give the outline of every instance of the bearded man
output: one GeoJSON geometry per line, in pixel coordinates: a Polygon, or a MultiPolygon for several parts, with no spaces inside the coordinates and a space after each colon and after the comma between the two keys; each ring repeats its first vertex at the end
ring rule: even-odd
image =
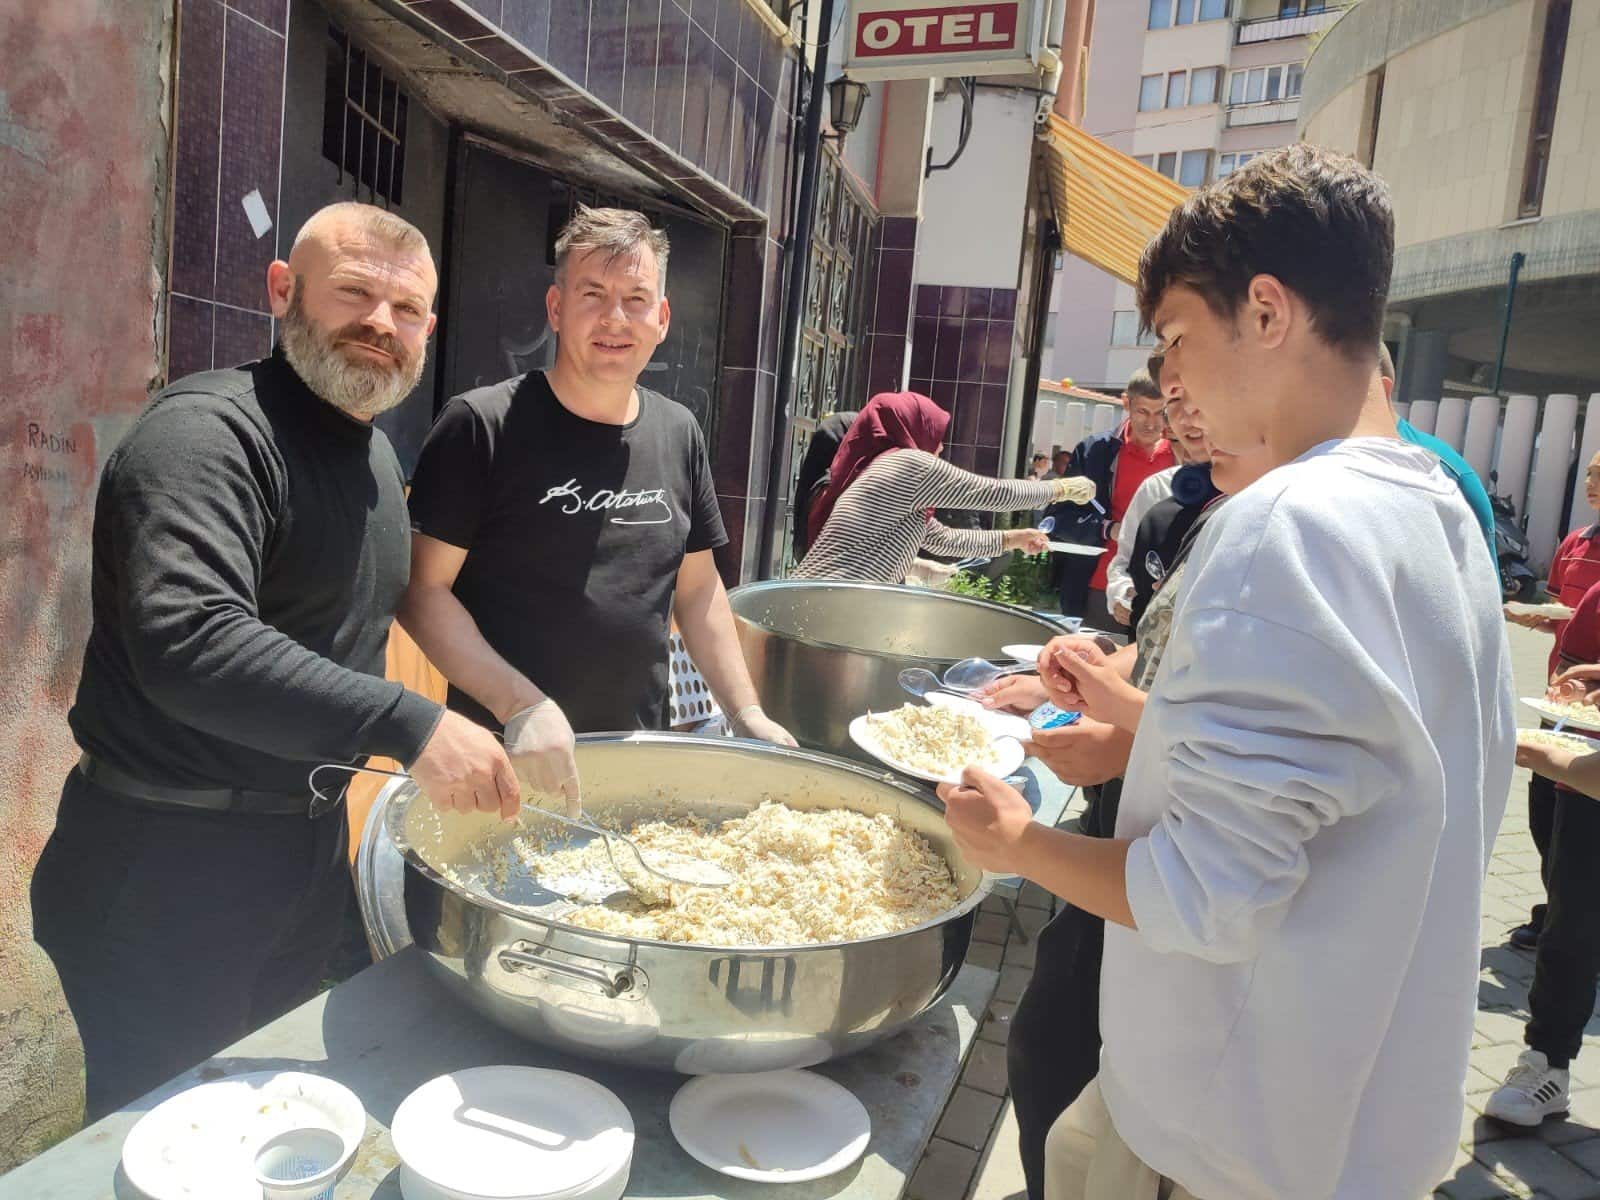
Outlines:
{"type": "Polygon", "coordinates": [[[313,797],[306,778],[313,766],[377,753],[406,763],[435,803],[513,812],[521,789],[498,741],[473,723],[383,678],[388,630],[408,573],[409,533],[401,468],[373,417],[402,401],[420,379],[437,277],[423,234],[380,208],[340,203],[316,213],[266,279],[281,341],[269,359],[175,380],[149,405],[104,465],[93,530],[92,626],[70,724],[84,756],[64,783],[56,825],[32,880],[35,937],[55,963],[86,1048],[89,1119],[114,1110],[313,995],[337,943],[351,890],[342,788],[335,778],[329,801],[313,797]]]}

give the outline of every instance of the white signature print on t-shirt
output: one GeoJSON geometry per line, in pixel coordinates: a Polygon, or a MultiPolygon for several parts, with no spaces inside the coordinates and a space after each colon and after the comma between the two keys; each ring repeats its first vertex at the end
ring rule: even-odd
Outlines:
{"type": "Polygon", "coordinates": [[[586,499],[583,495],[583,487],[574,477],[564,484],[551,487],[540,501],[540,506],[556,499],[562,501],[561,513],[572,516],[585,511],[601,511],[614,509],[647,510],[637,516],[611,516],[611,523],[630,525],[649,525],[669,523],[673,520],[674,514],[663,489],[618,490],[602,489],[586,499]],[[649,511],[653,506],[665,511],[663,516],[649,511]]]}

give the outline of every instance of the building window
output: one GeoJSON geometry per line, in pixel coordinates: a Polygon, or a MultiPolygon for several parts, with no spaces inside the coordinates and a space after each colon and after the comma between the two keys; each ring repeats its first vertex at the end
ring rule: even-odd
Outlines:
{"type": "Polygon", "coordinates": [[[1161,174],[1171,179],[1176,179],[1178,157],[1176,152],[1167,152],[1159,155],[1156,160],[1155,169],[1161,174]]]}
{"type": "Polygon", "coordinates": [[[1547,177],[1560,83],[1562,75],[1572,7],[1571,0],[1550,0],[1545,22],[1518,216],[1525,218],[1538,216],[1542,208],[1542,199],[1547,177]]]}
{"type": "Polygon", "coordinates": [[[1138,313],[1133,310],[1114,310],[1110,345],[1114,347],[1152,346],[1156,343],[1153,333],[1143,332],[1139,329],[1138,313]]]}
{"type": "Polygon", "coordinates": [[[372,199],[397,204],[403,201],[408,96],[360,49],[352,44],[345,33],[330,24],[326,59],[323,155],[339,166],[341,185],[346,174],[368,189],[372,199]]]}
{"type": "Polygon", "coordinates": [[[1230,106],[1275,101],[1298,97],[1301,93],[1303,74],[1303,63],[1294,63],[1230,72],[1228,102],[1230,106]]]}
{"type": "Polygon", "coordinates": [[[1229,7],[1229,0],[1150,0],[1147,25],[1148,29],[1164,29],[1179,25],[1187,25],[1197,22],[1227,19],[1229,7]]]}
{"type": "Polygon", "coordinates": [[[1191,82],[1189,96],[1189,104],[1194,105],[1210,104],[1216,102],[1220,68],[1215,67],[1196,68],[1191,73],[1191,82]]]}
{"type": "Polygon", "coordinates": [[[1141,78],[1138,108],[1140,112],[1159,110],[1162,106],[1163,98],[1164,78],[1161,74],[1145,75],[1141,78]]]}
{"type": "Polygon", "coordinates": [[[1153,169],[1153,155],[1149,154],[1133,155],[1134,160],[1145,167],[1153,169]]]}
{"type": "Polygon", "coordinates": [[[1184,106],[1187,94],[1187,72],[1183,71],[1172,72],[1168,77],[1166,101],[1167,108],[1176,108],[1184,106]]]}
{"type": "Polygon", "coordinates": [[[1189,150],[1182,153],[1178,182],[1186,187],[1197,188],[1205,184],[1209,174],[1211,150],[1189,150]]]}
{"type": "Polygon", "coordinates": [[[1278,15],[1280,19],[1304,15],[1312,15],[1324,12],[1327,7],[1326,0],[1280,0],[1278,15]]]}
{"type": "Polygon", "coordinates": [[[1256,152],[1241,152],[1237,153],[1225,153],[1218,157],[1215,178],[1220,179],[1225,177],[1244,165],[1256,156],[1256,152]]]}

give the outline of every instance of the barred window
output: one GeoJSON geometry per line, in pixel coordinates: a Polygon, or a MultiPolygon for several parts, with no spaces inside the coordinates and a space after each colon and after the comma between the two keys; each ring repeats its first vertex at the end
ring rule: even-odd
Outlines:
{"type": "Polygon", "coordinates": [[[394,204],[403,203],[404,167],[408,96],[341,30],[330,24],[327,57],[323,141],[323,155],[340,167],[340,184],[347,175],[369,190],[372,199],[394,204]]]}

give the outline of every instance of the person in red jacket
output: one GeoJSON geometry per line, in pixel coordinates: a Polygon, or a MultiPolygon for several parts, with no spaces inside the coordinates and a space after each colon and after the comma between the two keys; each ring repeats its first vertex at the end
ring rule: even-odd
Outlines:
{"type": "MultiPolygon", "coordinates": [[[[1553,600],[1575,610],[1593,585],[1600,582],[1600,521],[1570,532],[1555,551],[1546,588],[1553,600]]],[[[1551,780],[1536,773],[1530,777],[1528,797],[1529,829],[1541,858],[1542,872],[1548,873],[1549,853],[1556,802],[1556,786],[1551,780]]],[[[1520,615],[1507,611],[1507,619],[1518,625],[1555,635],[1548,666],[1552,676],[1560,666],[1561,648],[1568,623],[1535,616],[1520,615]]],[[[1527,922],[1509,931],[1508,941],[1519,948],[1532,949],[1537,945],[1546,917],[1547,904],[1534,904],[1527,922]]],[[[1600,455],[1596,455],[1586,469],[1586,498],[1590,506],[1600,512],[1600,455]]]]}

